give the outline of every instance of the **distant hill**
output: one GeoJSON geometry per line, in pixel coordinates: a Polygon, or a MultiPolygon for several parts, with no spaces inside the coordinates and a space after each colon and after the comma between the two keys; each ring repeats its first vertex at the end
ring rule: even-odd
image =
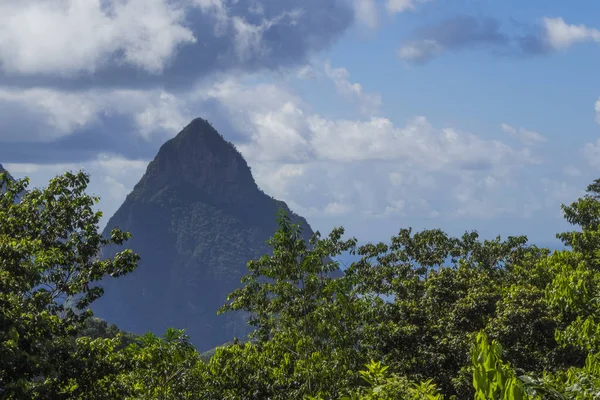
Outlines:
{"type": "MultiPolygon", "coordinates": [[[[305,219],[293,214],[285,203],[274,199],[260,190],[253,179],[249,166],[233,145],[227,141],[204,119],[195,119],[175,137],[164,144],[144,175],[108,223],[104,234],[108,235],[115,226],[131,232],[134,238],[125,244],[141,256],[139,268],[133,274],[104,282],[105,294],[92,308],[96,315],[126,331],[139,334],[149,331],[161,335],[167,327],[184,328],[200,351],[207,350],[231,340],[235,337],[243,338],[248,331],[243,314],[216,315],[217,309],[226,302],[226,297],[234,288],[239,287],[241,277],[247,273],[246,262],[270,252],[265,242],[277,230],[276,215],[279,208],[289,213],[293,221],[302,225],[306,238],[313,233],[305,219]]],[[[120,249],[110,248],[105,251],[105,256],[110,256],[120,249]]]]}

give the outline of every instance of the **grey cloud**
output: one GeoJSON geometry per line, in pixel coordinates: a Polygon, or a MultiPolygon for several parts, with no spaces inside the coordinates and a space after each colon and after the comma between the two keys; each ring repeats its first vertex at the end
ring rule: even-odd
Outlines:
{"type": "Polygon", "coordinates": [[[458,163],[459,168],[466,171],[490,171],[494,168],[492,164],[489,160],[483,159],[474,159],[472,160],[468,160],[462,161],[458,163]]]}
{"type": "MultiPolygon", "coordinates": [[[[162,131],[163,135],[151,135],[144,137],[139,134],[140,129],[132,115],[116,114],[101,116],[66,135],[50,140],[37,140],[29,134],[47,134],[51,129],[44,116],[32,116],[30,110],[15,106],[10,103],[2,103],[0,115],[0,163],[11,163],[58,164],[85,162],[96,158],[99,153],[116,154],[132,160],[138,159],[147,160],[153,159],[158,150],[168,137],[176,135],[182,126],[171,132],[162,131]],[[2,139],[3,134],[11,139],[2,139]]],[[[230,119],[221,112],[216,101],[207,101],[202,103],[196,116],[206,117],[227,140],[240,144],[246,143],[249,138],[239,132],[230,119]]]]}
{"type": "Polygon", "coordinates": [[[536,25],[529,25],[511,21],[506,29],[497,19],[489,17],[458,16],[443,20],[434,25],[422,27],[414,31],[410,39],[403,42],[399,50],[399,56],[406,61],[416,64],[424,64],[444,52],[457,51],[476,48],[483,48],[501,56],[515,56],[520,57],[544,54],[552,50],[542,28],[536,25]]]}
{"type": "MultiPolygon", "coordinates": [[[[98,154],[102,152],[120,154],[131,159],[152,159],[161,143],[157,140],[145,140],[138,135],[128,133],[134,130],[134,125],[130,118],[115,116],[110,116],[110,123],[100,120],[82,129],[76,130],[71,134],[49,142],[33,142],[14,140],[7,142],[0,142],[0,160],[4,163],[21,163],[52,164],[75,163],[87,161],[96,158],[98,154]]],[[[22,127],[15,127],[15,138],[22,127]]],[[[41,125],[36,129],[46,129],[48,127],[41,125]]]]}
{"type": "Polygon", "coordinates": [[[457,48],[484,43],[502,43],[506,42],[507,38],[500,30],[500,25],[498,21],[492,18],[483,18],[479,19],[469,16],[459,16],[444,21],[434,26],[420,28],[416,32],[417,36],[424,38],[434,39],[443,46],[447,48],[457,48]]]}
{"type": "Polygon", "coordinates": [[[199,78],[218,72],[226,72],[231,70],[256,71],[264,68],[271,69],[290,66],[305,62],[312,52],[323,50],[332,44],[354,21],[354,12],[350,3],[344,0],[267,0],[250,2],[232,0],[226,2],[227,18],[225,22],[218,15],[203,8],[188,8],[183,25],[193,33],[196,41],[183,43],[177,49],[161,74],[149,73],[137,67],[119,62],[113,53],[112,60],[97,67],[94,73],[81,73],[74,76],[31,74],[0,73],[0,84],[23,87],[42,86],[73,90],[95,87],[120,87],[135,88],[159,86],[169,89],[184,88],[199,78]],[[251,51],[241,57],[238,51],[240,26],[251,30],[261,26],[260,35],[252,40],[260,38],[261,51],[251,51]]]}

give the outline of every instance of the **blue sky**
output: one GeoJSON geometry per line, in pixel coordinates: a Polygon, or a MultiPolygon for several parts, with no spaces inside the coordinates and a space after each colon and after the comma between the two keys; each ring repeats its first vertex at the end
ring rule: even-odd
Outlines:
{"type": "Polygon", "coordinates": [[[552,243],[555,233],[568,228],[561,217],[560,204],[573,202],[600,173],[600,39],[600,2],[453,0],[95,0],[10,0],[0,3],[0,161],[15,177],[29,176],[36,187],[64,170],[83,168],[92,174],[91,190],[100,196],[106,222],[135,184],[162,143],[174,135],[194,117],[207,118],[229,140],[235,143],[251,166],[257,183],[268,193],[283,200],[323,233],[340,224],[360,240],[384,240],[403,227],[443,229],[454,235],[474,228],[487,237],[526,234],[535,242],[552,243]]]}

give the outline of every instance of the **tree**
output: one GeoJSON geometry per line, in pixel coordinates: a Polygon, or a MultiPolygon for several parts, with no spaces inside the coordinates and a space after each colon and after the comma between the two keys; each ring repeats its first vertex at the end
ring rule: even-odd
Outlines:
{"type": "MultiPolygon", "coordinates": [[[[366,326],[360,339],[364,347],[370,350],[370,357],[376,360],[385,360],[391,371],[416,382],[431,379],[447,394],[465,398],[473,397],[469,357],[473,337],[483,329],[493,330],[502,317],[503,303],[511,299],[508,289],[522,269],[528,271],[547,253],[534,246],[527,246],[527,238],[522,236],[509,237],[504,241],[499,238],[481,241],[476,232],[468,232],[458,238],[450,237],[440,230],[430,230],[414,233],[409,229],[401,229],[398,235],[392,237],[389,244],[381,243],[363,245],[357,250],[363,257],[346,271],[346,275],[353,280],[355,290],[366,298],[372,298],[371,306],[362,317],[366,326]],[[377,299],[384,296],[392,300],[383,302],[377,299]]],[[[524,332],[529,332],[525,327],[541,325],[537,319],[545,321],[546,315],[540,312],[522,313],[528,318],[521,322],[524,332]]],[[[513,345],[517,348],[526,342],[532,348],[548,337],[547,330],[544,337],[523,335],[515,338],[513,345]]],[[[534,353],[535,365],[546,365],[539,360],[544,356],[534,353]]],[[[520,291],[525,281],[517,279],[516,284],[520,291]]],[[[539,298],[544,298],[543,289],[534,293],[539,298]]]]}
{"type": "Polygon", "coordinates": [[[139,257],[128,249],[109,259],[100,259],[99,254],[104,245],[124,243],[130,235],[117,229],[112,231],[110,238],[104,238],[98,232],[98,224],[102,214],[92,209],[99,199],[85,193],[89,180],[87,173],[69,173],[53,178],[45,189],[28,190],[28,179],[13,181],[8,179],[6,174],[0,175],[0,186],[5,186],[5,193],[0,194],[0,389],[4,398],[60,398],[61,387],[71,378],[63,374],[76,351],[75,338],[91,314],[87,307],[104,293],[102,288],[94,284],[109,276],[116,277],[134,271],[139,257]],[[67,306],[67,299],[73,306],[67,306]]]}
{"type": "Polygon", "coordinates": [[[183,330],[176,330],[169,327],[162,338],[149,333],[139,338],[122,352],[122,357],[127,360],[129,368],[121,374],[121,379],[127,387],[131,388],[131,393],[128,399],[163,400],[197,399],[201,390],[201,374],[203,370],[198,352],[189,342],[189,338],[185,335],[183,330]]]}
{"type": "MultiPolygon", "coordinates": [[[[352,282],[344,278],[330,276],[340,267],[331,259],[345,251],[354,251],[357,239],[342,240],[343,229],[334,229],[327,238],[321,238],[317,231],[307,244],[303,238],[300,226],[292,224],[288,216],[281,212],[278,217],[279,228],[269,242],[274,253],[248,263],[249,274],[242,279],[245,286],[231,293],[221,311],[244,310],[250,314],[249,324],[256,329],[251,335],[255,344],[248,344],[240,351],[218,352],[215,356],[224,370],[228,370],[227,365],[242,365],[239,359],[260,360],[257,364],[266,371],[254,371],[259,375],[263,374],[271,377],[270,398],[301,398],[306,395],[322,392],[332,396],[336,395],[339,389],[358,379],[357,369],[365,362],[358,346],[363,314],[367,304],[352,291],[352,282]],[[277,388],[283,389],[278,394],[277,388]],[[227,356],[240,358],[231,359],[227,356]]],[[[255,374],[244,375],[250,387],[255,382],[262,382],[255,374]]],[[[262,389],[253,388],[247,390],[264,393],[262,389]]],[[[245,383],[238,383],[235,387],[245,387],[245,383]]]]}

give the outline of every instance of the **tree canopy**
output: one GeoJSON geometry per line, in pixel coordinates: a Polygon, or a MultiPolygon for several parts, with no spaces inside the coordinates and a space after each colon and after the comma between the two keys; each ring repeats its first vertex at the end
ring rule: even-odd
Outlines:
{"type": "Polygon", "coordinates": [[[169,329],[161,338],[150,333],[137,338],[91,316],[89,305],[103,294],[100,281],[132,272],[139,257],[128,249],[106,260],[98,256],[104,246],[124,243],[130,235],[115,229],[108,239],[97,232],[101,214],[93,210],[97,199],[85,193],[90,178],[84,173],[67,173],[52,180],[45,189],[28,190],[28,181],[0,179],[7,189],[0,197],[0,396],[9,399],[396,399],[595,399],[600,393],[600,179],[592,183],[584,196],[562,210],[573,231],[556,235],[568,248],[557,252],[531,245],[523,235],[482,241],[475,231],[454,238],[439,230],[412,231],[404,228],[387,243],[373,243],[359,246],[354,238],[345,239],[342,227],[324,237],[317,231],[308,242],[284,212],[278,215],[278,229],[268,243],[272,252],[250,262],[241,286],[226,298],[220,312],[245,311],[252,332],[249,338],[223,338],[224,344],[205,357],[198,353],[182,330],[169,329]],[[337,268],[336,257],[346,252],[360,256],[341,276],[329,274],[337,268]]]}

